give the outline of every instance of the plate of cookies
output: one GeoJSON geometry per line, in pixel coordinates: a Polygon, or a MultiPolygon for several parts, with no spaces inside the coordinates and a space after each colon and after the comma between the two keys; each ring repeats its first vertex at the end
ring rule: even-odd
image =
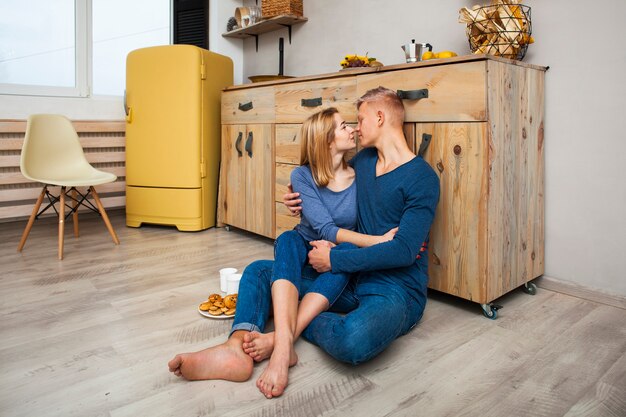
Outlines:
{"type": "Polygon", "coordinates": [[[198,306],[198,312],[203,316],[214,319],[229,319],[234,317],[236,310],[237,294],[230,294],[223,297],[220,295],[215,293],[210,295],[207,300],[198,306]]]}

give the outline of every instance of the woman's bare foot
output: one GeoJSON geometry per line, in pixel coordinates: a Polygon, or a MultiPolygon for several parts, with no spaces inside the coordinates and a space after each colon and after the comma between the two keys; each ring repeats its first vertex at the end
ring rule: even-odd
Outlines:
{"type": "Polygon", "coordinates": [[[255,362],[260,362],[271,357],[274,347],[274,332],[266,333],[261,333],[254,331],[248,333],[244,336],[243,351],[249,355],[255,362]]]}
{"type": "Polygon", "coordinates": [[[240,338],[231,337],[228,341],[222,344],[193,353],[185,353],[176,355],[173,359],[168,362],[169,370],[175,374],[189,380],[221,379],[238,382],[242,382],[249,379],[253,370],[253,362],[250,356],[242,351],[240,338]]]}
{"type": "Polygon", "coordinates": [[[271,355],[268,366],[259,377],[256,384],[259,389],[268,399],[282,395],[288,383],[288,377],[289,367],[294,366],[297,362],[298,358],[291,341],[283,348],[277,346],[271,355]]]}

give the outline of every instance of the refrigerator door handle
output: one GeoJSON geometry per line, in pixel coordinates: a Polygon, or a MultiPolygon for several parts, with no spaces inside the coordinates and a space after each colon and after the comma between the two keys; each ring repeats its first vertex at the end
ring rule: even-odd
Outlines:
{"type": "Polygon", "coordinates": [[[249,132],[248,135],[248,137],[245,145],[245,149],[251,159],[252,155],[252,148],[253,132],[249,132]]]}
{"type": "Polygon", "coordinates": [[[243,137],[243,133],[241,132],[239,132],[237,139],[235,143],[235,148],[237,152],[239,157],[243,156],[242,155],[242,152],[240,146],[243,137]]]}
{"type": "Polygon", "coordinates": [[[130,123],[132,122],[132,110],[127,104],[127,93],[125,88],[124,93],[124,95],[123,100],[124,108],[127,122],[130,123]]]}

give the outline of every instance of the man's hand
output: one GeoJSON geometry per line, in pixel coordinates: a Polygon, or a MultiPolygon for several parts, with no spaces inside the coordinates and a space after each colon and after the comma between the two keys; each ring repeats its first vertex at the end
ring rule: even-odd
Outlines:
{"type": "Polygon", "coordinates": [[[321,240],[309,242],[313,248],[309,253],[308,257],[310,265],[319,273],[327,272],[331,270],[330,254],[330,250],[335,245],[330,242],[321,240]]]}
{"type": "Polygon", "coordinates": [[[299,216],[302,209],[300,205],[302,201],[299,197],[299,193],[294,193],[290,182],[287,186],[289,192],[283,195],[283,202],[287,209],[291,212],[292,216],[299,216]]]}

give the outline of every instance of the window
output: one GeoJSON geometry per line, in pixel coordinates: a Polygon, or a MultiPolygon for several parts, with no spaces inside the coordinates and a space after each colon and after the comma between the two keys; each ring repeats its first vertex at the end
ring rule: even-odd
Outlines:
{"type": "Polygon", "coordinates": [[[170,44],[170,0],[93,0],[93,94],[123,95],[125,84],[125,63],[127,54],[133,50],[143,47],[170,44]]]}
{"type": "Polygon", "coordinates": [[[2,7],[0,14],[0,94],[41,95],[58,96],[123,95],[125,83],[125,56],[132,50],[143,47],[170,43],[170,0],[24,0],[18,1],[0,0],[2,7]]]}

